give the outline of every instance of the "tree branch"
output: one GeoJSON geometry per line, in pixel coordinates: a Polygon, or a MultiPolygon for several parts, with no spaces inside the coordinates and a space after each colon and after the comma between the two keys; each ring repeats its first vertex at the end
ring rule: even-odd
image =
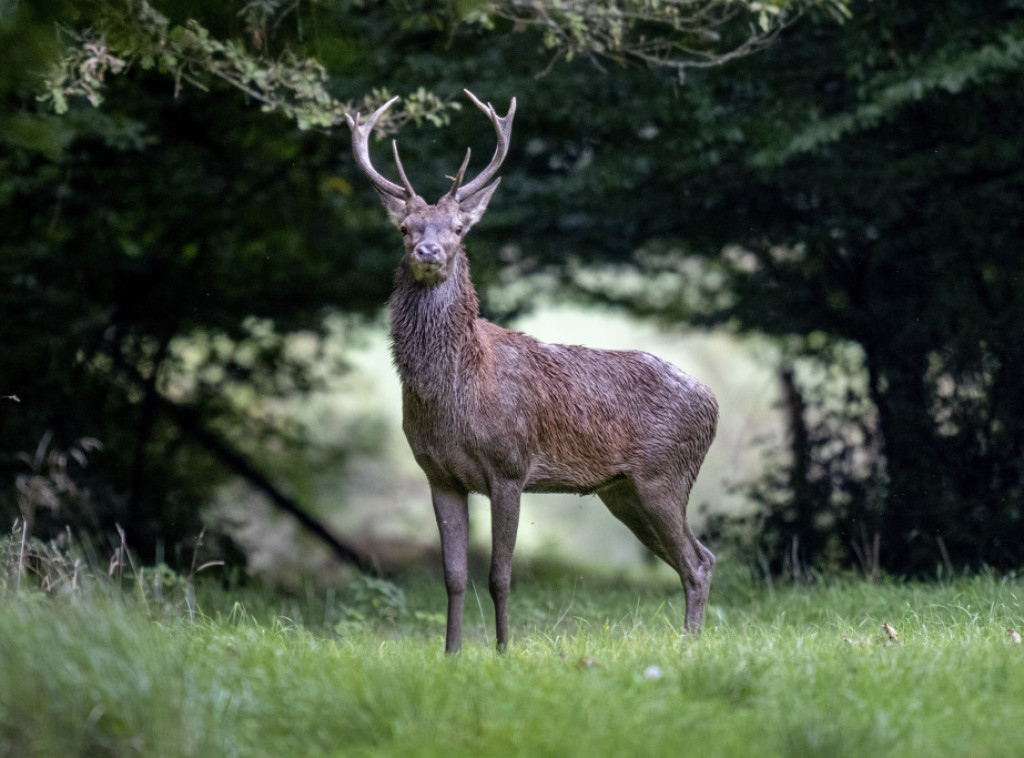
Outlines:
{"type": "Polygon", "coordinates": [[[277,488],[263,472],[258,469],[246,455],[236,449],[226,440],[203,425],[195,409],[175,403],[154,389],[153,396],[158,406],[184,431],[229,469],[266,495],[274,506],[292,516],[313,535],[325,543],[341,561],[351,564],[364,572],[377,573],[372,562],[352,547],[341,541],[325,524],[305,510],[293,499],[277,488]]]}
{"type": "Polygon", "coordinates": [[[204,425],[195,409],[173,402],[154,387],[147,387],[147,381],[135,368],[122,360],[114,350],[115,362],[130,375],[132,381],[150,390],[149,398],[159,409],[166,413],[181,430],[189,435],[227,468],[266,495],[274,506],[295,518],[308,531],[327,545],[339,560],[352,565],[365,573],[377,574],[377,569],[373,562],[352,547],[341,540],[321,521],[312,515],[278,488],[248,457],[215,432],[204,425]]]}

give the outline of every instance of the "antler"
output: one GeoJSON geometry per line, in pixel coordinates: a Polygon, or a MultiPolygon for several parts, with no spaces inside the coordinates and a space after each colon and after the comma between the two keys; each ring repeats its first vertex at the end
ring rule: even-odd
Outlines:
{"type": "Polygon", "coordinates": [[[466,185],[462,187],[462,182],[471,154],[471,150],[467,148],[466,156],[456,176],[452,187],[447,195],[460,202],[483,188],[493,177],[506,157],[509,147],[512,124],[516,107],[516,98],[512,98],[508,112],[505,117],[499,117],[490,102],[485,105],[468,90],[464,90],[476,106],[488,116],[495,128],[498,139],[498,143],[490,162],[484,170],[466,185]]]}
{"type": "Polygon", "coordinates": [[[352,146],[357,163],[379,192],[401,200],[409,200],[416,195],[406,175],[398,154],[397,141],[392,139],[393,155],[404,187],[390,181],[375,170],[369,156],[368,139],[376,122],[399,98],[396,96],[377,109],[365,122],[361,122],[361,117],[357,112],[354,118],[346,113],[346,120],[352,132],[352,146]]]}

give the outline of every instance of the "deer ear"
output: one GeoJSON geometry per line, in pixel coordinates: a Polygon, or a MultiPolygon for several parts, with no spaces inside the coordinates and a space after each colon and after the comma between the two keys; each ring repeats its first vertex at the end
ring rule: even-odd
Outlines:
{"type": "Polygon", "coordinates": [[[463,217],[465,225],[467,229],[475,224],[483,215],[493,194],[501,180],[499,178],[489,185],[462,200],[459,204],[459,209],[463,217]]]}
{"type": "Polygon", "coordinates": [[[390,219],[396,226],[400,226],[407,215],[407,202],[403,199],[397,198],[382,192],[378,191],[378,194],[381,199],[383,204],[390,219]]]}

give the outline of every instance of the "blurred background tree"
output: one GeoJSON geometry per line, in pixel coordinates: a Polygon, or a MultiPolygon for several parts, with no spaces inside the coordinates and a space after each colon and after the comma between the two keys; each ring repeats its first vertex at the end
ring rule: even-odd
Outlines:
{"type": "MultiPolygon", "coordinates": [[[[939,2],[919,11],[892,1],[851,3],[849,21],[840,3],[709,3],[691,3],[255,2],[209,6],[186,2],[74,3],[48,0],[0,9],[0,36],[10,63],[0,75],[0,263],[6,315],[0,327],[0,395],[4,424],[0,468],[11,481],[25,466],[16,455],[44,438],[67,450],[85,435],[104,444],[76,513],[42,514],[37,534],[69,521],[102,533],[118,521],[145,558],[187,543],[199,532],[201,511],[227,477],[242,474],[313,529],[323,527],[281,483],[289,449],[310,448],[308,429],[274,408],[273,399],[301,396],[345,362],[334,350],[336,315],[373,316],[387,297],[395,248],[373,194],[353,188],[347,131],[331,128],[352,107],[363,111],[397,91],[406,107],[383,130],[400,128],[404,160],[424,194],[441,193],[468,141],[477,156],[490,154],[487,129],[453,129],[463,86],[500,105],[516,94],[520,109],[500,203],[473,236],[474,273],[489,315],[504,320],[530,306],[534,292],[523,281],[557,281],[560,294],[616,305],[661,322],[768,335],[780,345],[790,444],[748,493],[759,507],[747,534],[774,570],[850,567],[910,573],[932,572],[937,564],[1015,566],[1020,562],[1024,460],[1018,354],[1022,349],[1019,110],[1024,39],[1020,2],[939,2]],[[662,14],[652,19],[628,15],[641,6],[662,14]],[[311,340],[312,350],[296,350],[295,335],[311,340]]],[[[324,460],[338,461],[373,435],[321,445],[324,460]]],[[[16,515],[14,488],[7,488],[0,512],[16,515]]],[[[325,531],[343,557],[350,547],[325,531]]]]}
{"type": "Polygon", "coordinates": [[[1024,390],[1019,369],[1024,281],[1021,220],[1023,143],[1019,128],[1024,40],[1021,2],[986,3],[940,2],[921,10],[896,2],[853,3],[850,23],[810,25],[758,56],[709,75],[685,93],[698,99],[688,117],[676,122],[688,143],[663,162],[676,170],[636,179],[649,192],[679,176],[684,200],[673,205],[672,226],[649,250],[671,255],[649,255],[636,265],[649,276],[679,270],[687,255],[698,259],[707,286],[685,285],[653,300],[645,291],[596,293],[670,321],[691,319],[774,336],[783,347],[791,448],[771,478],[755,486],[761,544],[773,567],[793,570],[840,565],[931,575],[936,567],[1019,566],[1024,482],[1024,390]]]}
{"type": "MultiPolygon", "coordinates": [[[[394,260],[378,206],[369,193],[353,193],[347,135],[329,133],[348,110],[372,108],[390,95],[381,82],[406,90],[402,110],[381,125],[386,133],[408,123],[446,125],[461,85],[493,89],[473,71],[513,74],[496,93],[512,91],[550,61],[584,54],[607,59],[632,54],[637,23],[658,29],[668,45],[657,52],[676,70],[734,56],[757,48],[786,22],[785,8],[755,11],[739,3],[727,14],[687,17],[671,1],[627,21],[613,4],[523,8],[476,3],[254,2],[216,4],[45,0],[0,5],[0,39],[8,60],[0,80],[0,222],[4,230],[0,248],[6,316],[0,329],[0,362],[5,430],[0,467],[13,480],[43,449],[72,450],[84,435],[103,441],[103,463],[83,472],[90,496],[32,514],[36,534],[47,537],[69,522],[84,532],[113,535],[116,522],[124,525],[129,543],[146,558],[169,560],[200,531],[202,510],[229,476],[242,476],[351,561],[358,556],[279,484],[291,450],[311,448],[308,430],[272,403],[313,391],[345,362],[330,346],[338,337],[336,315],[373,316],[387,298],[394,260]],[[732,45],[720,44],[714,35],[740,12],[759,21],[732,45]],[[511,33],[543,23],[544,39],[511,33]],[[314,340],[315,350],[296,350],[296,335],[314,340]]],[[[414,160],[430,150],[439,177],[450,153],[428,148],[435,135],[406,133],[414,160]]],[[[343,439],[322,446],[319,456],[337,465],[349,451],[374,441],[343,439]]],[[[13,487],[0,494],[0,512],[16,518],[19,501],[13,487]]]]}

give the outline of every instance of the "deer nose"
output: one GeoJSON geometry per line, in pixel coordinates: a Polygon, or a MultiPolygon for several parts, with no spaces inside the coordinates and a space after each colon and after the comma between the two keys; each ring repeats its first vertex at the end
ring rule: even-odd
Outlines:
{"type": "Polygon", "coordinates": [[[414,252],[416,259],[422,262],[435,262],[440,260],[443,252],[441,246],[433,242],[423,242],[415,247],[414,252]]]}

